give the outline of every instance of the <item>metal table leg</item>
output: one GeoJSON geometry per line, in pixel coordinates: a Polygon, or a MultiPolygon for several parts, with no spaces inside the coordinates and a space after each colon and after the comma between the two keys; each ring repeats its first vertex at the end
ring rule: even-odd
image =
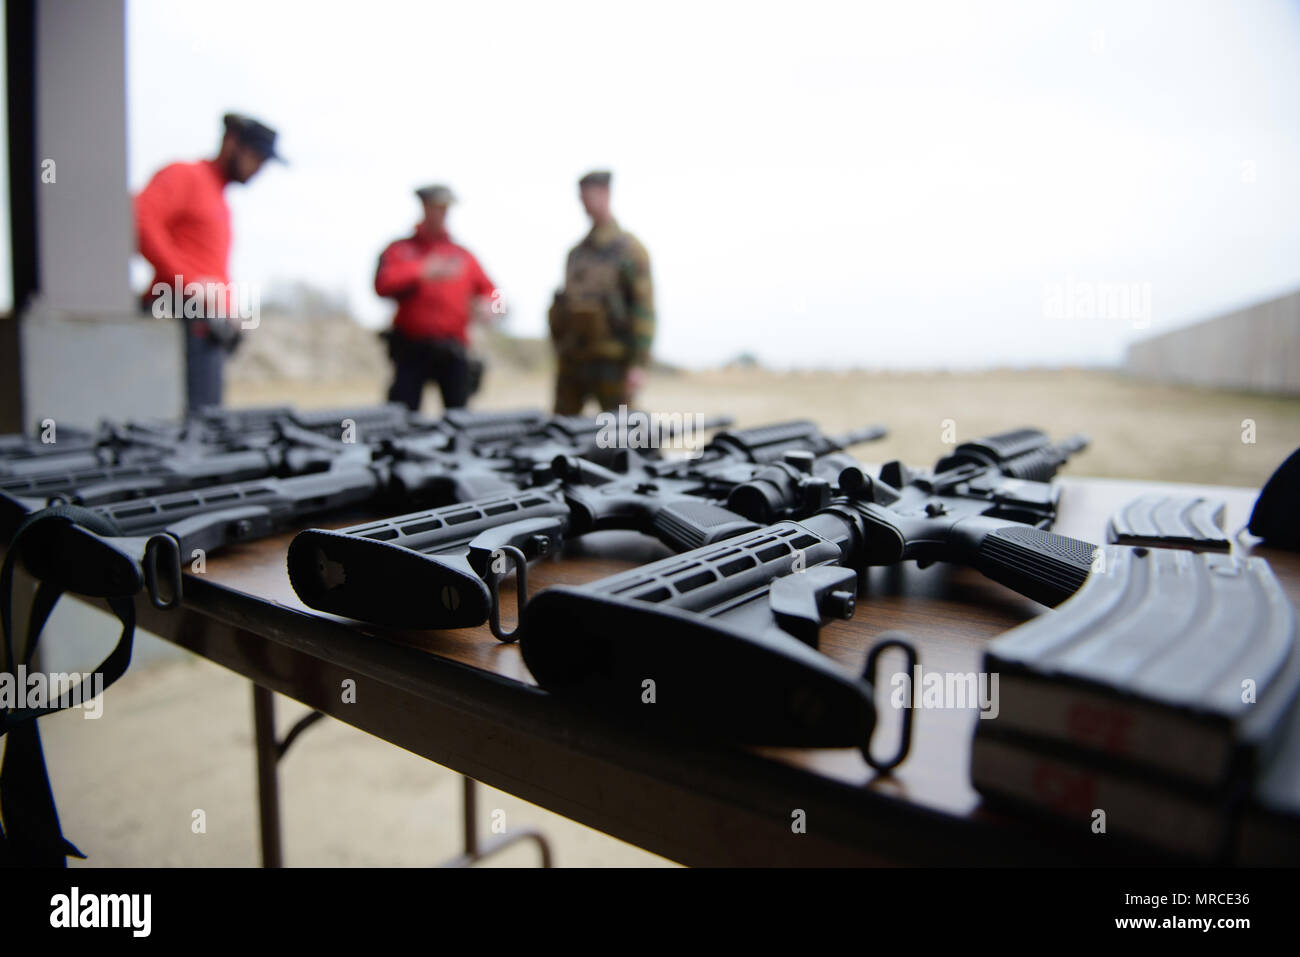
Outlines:
{"type": "Polygon", "coordinates": [[[463,789],[464,853],[444,862],[439,866],[451,868],[467,867],[521,841],[534,841],[539,848],[542,868],[552,867],[552,856],[548,842],[540,832],[533,830],[497,835],[484,842],[479,841],[477,822],[477,781],[467,776],[463,776],[463,789]]]}
{"type": "Polygon", "coordinates": [[[262,864],[263,868],[278,868],[282,866],[277,764],[278,758],[274,727],[274,700],[272,691],[253,684],[254,731],[255,735],[262,864]]]}
{"type": "MultiPolygon", "coordinates": [[[[324,717],[323,712],[313,711],[295,723],[283,740],[276,740],[274,721],[274,692],[253,684],[254,730],[256,749],[262,865],[266,868],[282,867],[282,857],[278,781],[278,764],[296,738],[308,727],[324,717]]],[[[485,842],[479,841],[477,821],[477,782],[466,775],[463,779],[463,803],[464,853],[443,863],[442,867],[467,867],[520,841],[534,841],[539,848],[542,868],[552,867],[551,849],[544,836],[539,831],[531,830],[495,836],[485,842]]]]}
{"type": "Polygon", "coordinates": [[[274,692],[253,684],[254,730],[256,749],[262,865],[266,868],[278,868],[282,866],[282,857],[278,781],[278,764],[298,735],[312,724],[324,717],[323,712],[313,711],[296,722],[282,741],[276,740],[274,721],[274,692]]]}

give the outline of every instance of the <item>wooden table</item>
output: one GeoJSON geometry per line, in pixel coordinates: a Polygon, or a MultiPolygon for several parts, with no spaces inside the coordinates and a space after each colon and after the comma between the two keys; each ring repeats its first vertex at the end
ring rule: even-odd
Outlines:
{"type": "MultiPolygon", "coordinates": [[[[205,573],[186,575],[184,607],[165,613],[140,600],[140,626],[247,677],[261,689],[277,692],[458,772],[675,861],[695,865],[1135,863],[1162,861],[1160,855],[1109,841],[1067,837],[1060,828],[984,808],[969,779],[969,749],[976,717],[974,710],[925,710],[917,714],[911,756],[892,776],[877,776],[855,749],[738,749],[649,735],[553,699],[535,686],[515,645],[500,645],[486,629],[403,634],[312,612],[296,600],[283,561],[291,533],[212,554],[205,573]],[[793,832],[794,812],[804,812],[807,833],[793,832]],[[355,681],[355,700],[345,700],[345,681],[355,681]]],[[[911,565],[871,570],[853,619],[824,627],[821,650],[857,674],[877,635],[891,629],[910,633],[926,670],[979,672],[985,641],[1045,609],[970,570],[938,565],[922,571],[911,565]]],[[[1214,494],[1227,500],[1229,532],[1245,525],[1256,491],[1065,478],[1059,533],[1101,543],[1107,517],[1128,499],[1155,491],[1214,494]]],[[[530,571],[530,587],[587,581],[668,554],[663,545],[635,533],[603,532],[571,544],[562,557],[537,563],[530,571]]],[[[270,695],[262,691],[257,701],[263,796],[274,804],[274,756],[270,749],[270,695]]],[[[1300,555],[1262,549],[1292,599],[1300,605],[1300,555]]],[[[880,744],[888,748],[899,713],[884,706],[880,744]]],[[[502,587],[503,621],[514,621],[513,589],[502,587]]],[[[263,833],[268,863],[275,863],[275,835],[263,833]]],[[[279,825],[264,802],[263,832],[279,825]]],[[[333,527],[365,520],[355,515],[333,527]]]]}

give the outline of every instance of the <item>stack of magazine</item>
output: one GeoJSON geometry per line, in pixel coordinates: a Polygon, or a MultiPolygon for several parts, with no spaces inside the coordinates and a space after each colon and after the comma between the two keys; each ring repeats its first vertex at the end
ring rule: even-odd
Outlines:
{"type": "Polygon", "coordinates": [[[1108,546],[1083,588],[1066,603],[994,640],[986,653],[985,670],[1000,675],[999,717],[977,723],[972,760],[973,785],[991,802],[1010,803],[1051,815],[1100,840],[1116,836],[1192,858],[1260,863],[1295,862],[1300,844],[1300,662],[1294,610],[1264,559],[1156,548],[1108,546]]]}

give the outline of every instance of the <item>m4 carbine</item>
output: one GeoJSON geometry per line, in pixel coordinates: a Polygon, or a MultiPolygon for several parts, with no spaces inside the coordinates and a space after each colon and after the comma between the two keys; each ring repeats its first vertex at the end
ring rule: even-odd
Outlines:
{"type": "MultiPolygon", "coordinates": [[[[582,586],[554,586],[538,593],[523,609],[520,627],[523,658],[542,688],[635,718],[690,726],[721,737],[751,743],[814,746],[860,746],[874,766],[893,766],[873,759],[867,749],[874,711],[870,681],[849,675],[815,650],[823,622],[853,615],[859,574],[869,566],[913,559],[965,563],[1037,600],[1056,603],[1080,588],[1090,569],[1095,546],[1046,531],[1055,515],[1058,496],[1040,469],[1035,479],[1016,478],[1030,462],[1064,457],[1086,444],[1081,437],[1053,447],[1040,432],[1031,440],[990,462],[953,462],[945,458],[938,473],[913,473],[892,462],[881,471],[902,488],[849,467],[840,476],[841,494],[827,507],[800,521],[784,521],[582,586]],[[642,704],[643,681],[655,681],[655,706],[642,704]]],[[[879,646],[868,661],[872,672],[879,646]]]]}
{"type": "MultiPolygon", "coordinates": [[[[479,446],[499,442],[507,435],[528,437],[539,432],[547,418],[539,411],[476,412],[457,410],[440,420],[426,420],[401,407],[385,407],[377,417],[368,410],[341,409],[253,419],[252,425],[268,430],[251,432],[243,448],[222,449],[186,441],[156,460],[117,466],[100,466],[78,471],[47,470],[22,478],[0,479],[0,538],[7,541],[25,516],[48,505],[99,506],[239,483],[368,469],[372,463],[385,465],[385,489],[394,490],[393,504],[408,508],[466,499],[519,485],[519,481],[504,482],[498,474],[510,468],[506,462],[480,462],[479,446]],[[392,470],[400,469],[411,486],[404,489],[392,470]],[[419,459],[409,469],[395,463],[406,457],[419,459]],[[403,431],[399,438],[390,434],[399,424],[403,431]]],[[[264,487],[256,494],[295,498],[297,485],[264,487]]],[[[169,498],[159,504],[164,510],[187,509],[187,499],[169,498]]],[[[317,489],[322,483],[301,483],[301,488],[317,489]]]]}
{"type": "Polygon", "coordinates": [[[48,442],[19,435],[0,436],[0,478],[33,476],[48,470],[69,471],[147,463],[181,456],[188,458],[225,451],[263,447],[277,439],[285,429],[301,430],[329,438],[341,438],[344,421],[360,441],[373,442],[385,436],[418,432],[436,427],[437,422],[397,405],[298,411],[288,407],[262,407],[238,410],[213,409],[179,423],[156,421],[116,423],[104,421],[92,432],[61,424],[53,434],[57,441],[48,442]]]}
{"type": "Polygon", "coordinates": [[[863,567],[915,560],[923,567],[935,560],[965,564],[1034,600],[1053,607],[1076,592],[1089,572],[1095,546],[1046,532],[1055,519],[1061,492],[1051,480],[1070,456],[1086,448],[1089,439],[1079,434],[1054,444],[1038,429],[1020,429],[957,446],[952,454],[941,459],[933,472],[912,471],[897,461],[885,464],[877,481],[858,470],[846,470],[839,480],[861,525],[860,563],[863,567]]]}
{"type": "Polygon", "coordinates": [[[275,409],[244,411],[209,410],[207,419],[192,420],[168,433],[161,425],[152,432],[130,424],[124,427],[101,425],[101,437],[112,434],[115,439],[94,450],[15,461],[0,478],[0,493],[24,497],[59,498],[49,504],[99,504],[146,495],[265,477],[283,477],[328,469],[340,459],[355,461],[362,450],[373,450],[376,456],[415,457],[423,450],[454,451],[476,450],[508,438],[518,439],[538,431],[547,419],[539,410],[492,412],[452,410],[442,419],[431,420],[396,405],[374,408],[320,410],[311,412],[275,409]]]}
{"type": "Polygon", "coordinates": [[[419,628],[469,627],[488,621],[498,639],[512,638],[501,629],[496,585],[513,566],[521,609],[527,597],[526,562],[557,551],[565,539],[603,529],[631,529],[655,536],[675,551],[687,550],[752,530],[758,526],[724,507],[732,494],[751,487],[763,488],[762,501],[790,514],[808,514],[828,502],[835,475],[855,461],[834,450],[884,436],[885,430],[875,425],[834,439],[821,435],[811,423],[799,422],[719,433],[694,459],[647,461],[633,454],[624,457],[621,473],[572,454],[559,454],[541,474],[551,482],[531,489],[337,530],[310,529],[299,534],[289,546],[288,565],[291,582],[304,603],[319,610],[392,627],[419,628]]]}
{"type": "MultiPolygon", "coordinates": [[[[79,588],[92,588],[91,595],[104,594],[107,585],[96,578],[132,562],[155,604],[166,608],[180,601],[179,562],[189,560],[197,548],[205,553],[225,545],[263,537],[312,517],[366,504],[391,509],[440,505],[511,493],[534,482],[532,474],[520,473],[512,455],[490,454],[504,445],[555,444],[557,438],[546,429],[548,417],[534,410],[483,413],[458,410],[418,436],[381,440],[376,447],[348,443],[319,434],[337,413],[318,413],[312,428],[281,422],[275,428],[304,455],[313,454],[327,468],[302,474],[204,486],[164,494],[130,497],[123,486],[97,500],[86,516],[93,516],[98,533],[69,520],[49,523],[24,537],[24,559],[36,577],[62,576],[61,568],[74,568],[79,588]]],[[[9,523],[15,526],[48,503],[11,498],[9,523]]],[[[73,498],[58,505],[91,505],[73,498]]]]}

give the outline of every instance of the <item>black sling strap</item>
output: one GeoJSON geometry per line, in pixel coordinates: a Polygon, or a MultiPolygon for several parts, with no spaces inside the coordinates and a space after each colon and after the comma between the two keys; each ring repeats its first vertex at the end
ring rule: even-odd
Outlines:
{"type": "MultiPolygon", "coordinates": [[[[85,856],[62,835],[35,718],[73,705],[74,689],[69,689],[44,707],[20,708],[0,713],[0,735],[7,739],[0,778],[0,866],[66,866],[66,856],[85,856]]],[[[12,677],[17,691],[18,665],[30,664],[45,624],[63,592],[58,582],[43,581],[38,586],[29,615],[27,642],[20,659],[13,640],[13,584],[22,538],[41,522],[57,520],[73,522],[99,535],[122,535],[116,525],[100,514],[82,507],[62,505],[36,512],[27,518],[15,532],[0,570],[0,627],[3,631],[3,672],[12,677]]],[[[135,608],[132,594],[107,598],[107,603],[124,626],[116,646],[94,673],[102,674],[105,689],[125,673],[130,662],[135,622],[135,608]]],[[[93,688],[78,688],[81,701],[93,688]]]]}

